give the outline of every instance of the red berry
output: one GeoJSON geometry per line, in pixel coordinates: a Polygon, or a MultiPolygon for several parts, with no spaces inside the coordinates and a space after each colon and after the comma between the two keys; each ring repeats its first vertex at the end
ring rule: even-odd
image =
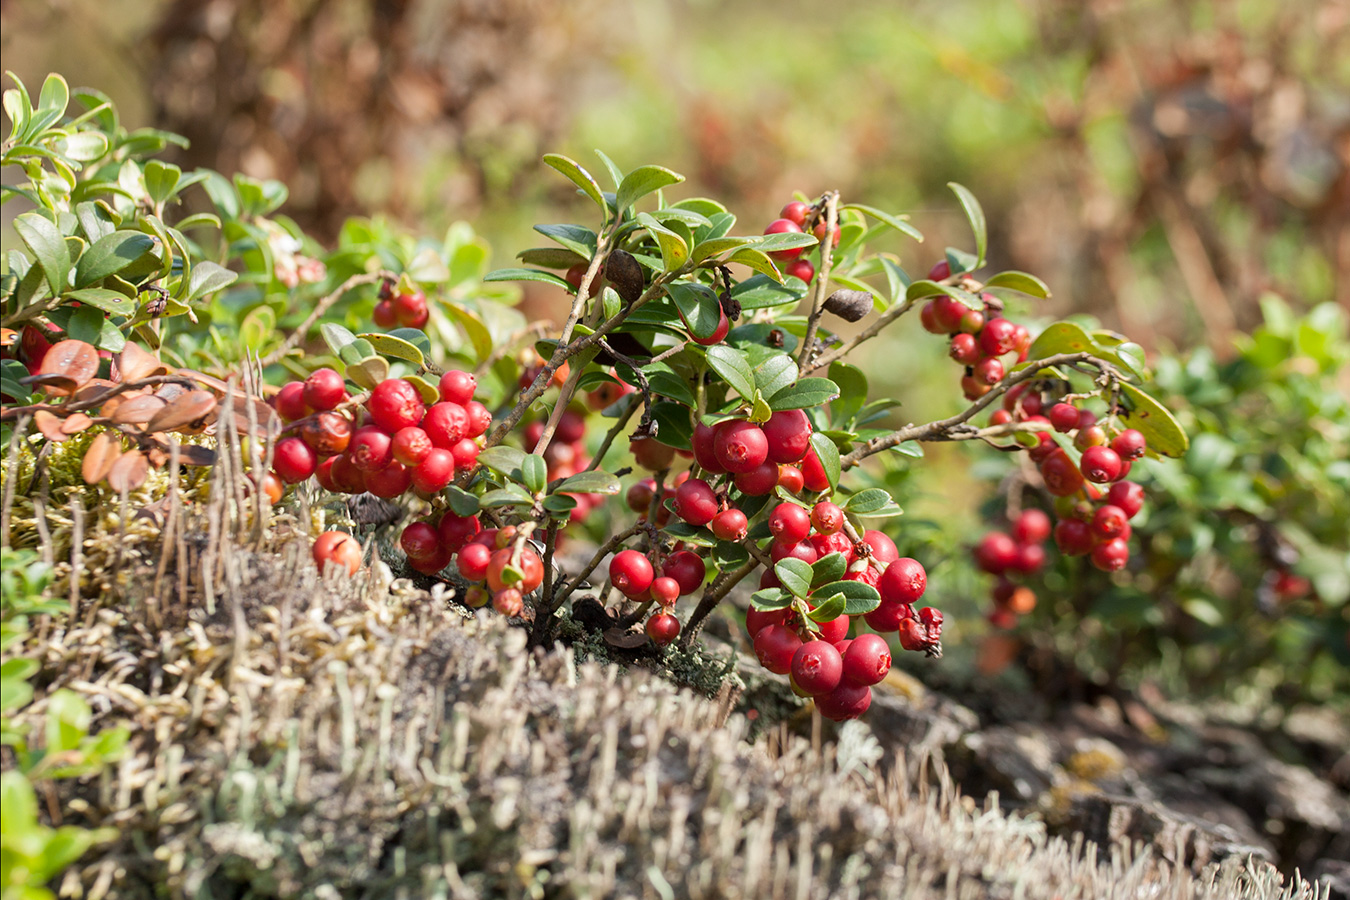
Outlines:
{"type": "Polygon", "coordinates": [[[1013,350],[1016,342],[1015,326],[1012,322],[1004,318],[996,318],[986,322],[980,334],[980,345],[985,355],[992,357],[1000,356],[1013,350]]]}
{"type": "MultiPolygon", "coordinates": [[[[846,639],[850,624],[850,617],[846,615],[840,615],[834,619],[824,622],[817,623],[819,630],[819,639],[838,646],[839,642],[846,639]]],[[[840,649],[841,655],[844,650],[840,649]]]]}
{"type": "Polygon", "coordinates": [[[481,526],[477,516],[463,517],[448,512],[441,520],[437,529],[441,543],[453,552],[459,552],[474,540],[481,532],[481,526]]]}
{"type": "Polygon", "coordinates": [[[655,576],[653,566],[648,558],[636,550],[629,549],[621,551],[611,559],[609,570],[612,583],[620,592],[631,598],[639,596],[649,589],[655,576]]]}
{"type": "Polygon", "coordinates": [[[326,569],[326,564],[330,562],[347,570],[349,574],[354,574],[359,570],[363,554],[361,545],[348,533],[337,531],[327,531],[318,536],[312,548],[312,555],[321,572],[326,569]]]}
{"type": "Polygon", "coordinates": [[[1146,440],[1143,434],[1135,429],[1126,429],[1114,438],[1110,446],[1124,461],[1130,461],[1140,458],[1144,455],[1146,447],[1146,440]]]}
{"type": "Polygon", "coordinates": [[[1089,410],[1082,408],[1079,412],[1079,416],[1078,429],[1085,429],[1091,428],[1096,425],[1097,419],[1096,415],[1089,410]]]}
{"type": "Polygon", "coordinates": [[[801,460],[800,469],[803,475],[804,487],[808,490],[815,492],[825,491],[830,488],[829,478],[820,459],[814,448],[811,448],[801,460]]]}
{"type": "Polygon", "coordinates": [[[418,521],[409,524],[404,528],[400,537],[400,545],[406,555],[411,559],[424,560],[433,558],[440,550],[439,538],[436,529],[426,521],[418,521]]]}
{"type": "Polygon", "coordinates": [[[949,348],[949,356],[957,362],[963,365],[974,365],[979,362],[982,356],[977,339],[970,334],[964,333],[958,333],[952,337],[949,348]]]}
{"type": "Polygon", "coordinates": [[[1044,565],[1046,554],[1040,544],[1030,543],[1017,544],[1017,550],[1011,568],[1015,571],[1025,574],[1030,574],[1036,572],[1044,565]]]}
{"type": "Polygon", "coordinates": [[[996,575],[1000,575],[1014,564],[1017,552],[1017,544],[1010,536],[1002,532],[991,532],[984,537],[974,550],[974,558],[978,567],[983,571],[996,575]]]}
{"type": "Polygon", "coordinates": [[[733,508],[722,511],[715,516],[710,523],[713,534],[721,540],[728,541],[740,541],[746,537],[748,530],[748,519],[742,511],[733,508]]]}
{"type": "Polygon", "coordinates": [[[774,536],[776,542],[788,545],[793,545],[805,540],[810,531],[811,518],[805,509],[792,503],[782,502],[769,514],[768,523],[769,530],[774,536]]]}
{"type": "Polygon", "coordinates": [[[1055,526],[1053,534],[1055,542],[1061,553],[1070,556],[1080,556],[1089,553],[1092,549],[1094,542],[1091,529],[1088,524],[1078,519],[1062,519],[1055,526]]]}
{"type": "Polygon", "coordinates": [[[1122,508],[1113,505],[1107,504],[1098,508],[1094,514],[1089,527],[1096,538],[1106,540],[1123,536],[1129,527],[1128,517],[1122,508]]]}
{"type": "Polygon", "coordinates": [[[933,319],[943,334],[953,334],[960,331],[961,323],[968,308],[958,300],[946,295],[940,295],[933,300],[934,306],[933,319]]]}
{"type": "Polygon", "coordinates": [[[800,493],[804,487],[804,479],[801,469],[793,465],[782,465],[778,467],[777,485],[791,494],[800,493]]]}
{"type": "Polygon", "coordinates": [[[435,447],[412,472],[412,485],[423,493],[434,494],[446,487],[454,477],[455,470],[453,453],[446,449],[435,447]]]}
{"type": "Polygon", "coordinates": [[[639,465],[651,471],[662,471],[669,468],[674,459],[675,449],[652,438],[630,439],[630,451],[639,465]]]}
{"type": "Polygon", "coordinates": [[[470,400],[464,407],[467,419],[467,428],[465,436],[471,438],[479,437],[487,431],[491,425],[492,419],[491,414],[483,404],[475,400],[470,400]]]}
{"type": "Polygon", "coordinates": [[[1127,564],[1130,554],[1127,542],[1119,536],[1098,544],[1091,550],[1091,559],[1094,566],[1106,572],[1112,572],[1120,570],[1127,564]]]}
{"type": "MultiPolygon", "coordinates": [[[[822,218],[813,228],[813,234],[819,243],[823,244],[828,230],[828,222],[822,218]]],[[[831,243],[832,248],[839,245],[841,237],[841,231],[837,225],[831,243]]]]}
{"type": "Polygon", "coordinates": [[[1042,510],[1032,508],[1024,510],[1013,524],[1011,531],[1012,538],[1018,543],[1038,544],[1044,542],[1050,535],[1052,526],[1049,518],[1042,510]]]}
{"type": "Polygon", "coordinates": [[[795,544],[787,544],[774,541],[771,545],[770,558],[775,563],[786,558],[794,558],[810,564],[814,563],[818,558],[818,554],[809,541],[804,540],[795,544]]]}
{"type": "Polygon", "coordinates": [[[1093,446],[1105,446],[1108,442],[1105,430],[1099,426],[1094,425],[1086,427],[1080,427],[1073,441],[1075,447],[1082,452],[1093,446]]]}
{"type": "Polygon", "coordinates": [[[403,428],[420,424],[427,410],[418,390],[410,383],[402,379],[386,379],[374,388],[367,403],[367,407],[375,424],[391,435],[403,428]]]}
{"type": "Polygon", "coordinates": [[[859,685],[872,685],[880,683],[888,674],[892,664],[892,658],[889,646],[885,639],[876,634],[864,633],[854,639],[842,656],[842,676],[850,682],[859,685]]]}
{"type": "Polygon", "coordinates": [[[746,612],[746,629],[752,641],[761,630],[769,625],[781,625],[786,622],[787,610],[783,609],[768,611],[762,611],[752,608],[746,612]]]}
{"type": "Polygon", "coordinates": [[[1079,417],[1079,409],[1067,403],[1058,403],[1051,407],[1049,414],[1049,418],[1054,429],[1061,433],[1066,433],[1077,428],[1079,417]]]}
{"type": "MultiPolygon", "coordinates": [[[[802,227],[797,223],[785,218],[781,218],[773,221],[763,232],[767,235],[781,233],[802,233],[802,227]]],[[[805,248],[798,248],[789,250],[774,251],[769,254],[775,260],[784,262],[793,260],[800,256],[805,248]]]]}
{"type": "Polygon", "coordinates": [[[1068,496],[1075,493],[1082,488],[1084,480],[1081,472],[1062,448],[1056,447],[1040,464],[1040,470],[1048,491],[1055,496],[1068,496]]]}
{"type": "Polygon", "coordinates": [[[762,496],[772,493],[779,480],[779,466],[771,461],[767,461],[758,467],[748,472],[736,474],[733,480],[736,488],[748,496],[762,496]]]}
{"type": "Polygon", "coordinates": [[[449,370],[442,375],[438,384],[438,388],[440,400],[451,402],[464,406],[472,401],[477,386],[476,378],[473,374],[458,370],[449,370]]]}
{"type": "Polygon", "coordinates": [[[417,328],[423,327],[428,319],[427,303],[425,294],[418,289],[410,293],[401,293],[392,298],[392,307],[399,324],[406,327],[417,328]]]}
{"type": "Polygon", "coordinates": [[[995,426],[1007,424],[1012,421],[1012,415],[1007,410],[999,409],[993,412],[990,417],[990,425],[995,426]]]}
{"type": "Polygon", "coordinates": [[[453,457],[456,470],[472,470],[476,465],[481,448],[472,438],[464,438],[450,449],[453,457]]]}
{"type": "Polygon", "coordinates": [[[946,279],[951,276],[950,264],[948,260],[944,258],[935,263],[930,269],[926,279],[933,281],[941,281],[946,279]]]}
{"type": "Polygon", "coordinates": [[[920,622],[913,618],[907,618],[901,621],[898,631],[899,640],[902,648],[908,651],[919,651],[924,650],[930,645],[930,639],[927,628],[920,622]]]}
{"type": "Polygon", "coordinates": [[[585,434],[585,418],[573,410],[566,410],[559,418],[557,427],[554,436],[554,441],[564,444],[570,444],[575,443],[583,439],[585,434]]]}
{"type": "Polygon", "coordinates": [[[513,587],[526,594],[534,590],[542,583],[543,573],[542,561],[534,550],[528,546],[522,547],[516,569],[522,578],[513,585],[507,585],[505,578],[506,569],[511,566],[514,549],[511,545],[495,550],[491,556],[486,577],[489,588],[496,592],[513,587]]]}
{"type": "Polygon", "coordinates": [[[457,567],[460,574],[467,582],[482,582],[486,577],[493,550],[482,544],[470,544],[465,546],[458,552],[457,567]]]}
{"type": "Polygon", "coordinates": [[[365,472],[356,466],[349,453],[345,453],[333,458],[333,464],[330,474],[334,487],[338,492],[349,494],[358,494],[365,491],[365,472]]]}
{"type": "Polygon", "coordinates": [[[353,429],[351,420],[341,413],[325,411],[311,415],[300,421],[298,432],[301,439],[321,456],[331,456],[345,451],[349,445],[353,429]]]}
{"type": "Polygon", "coordinates": [[[659,613],[649,618],[644,629],[653,642],[659,646],[664,646],[672,642],[678,635],[680,631],[680,623],[676,617],[667,613],[659,613]]]}
{"type": "Polygon", "coordinates": [[[493,592],[492,598],[493,608],[499,613],[508,617],[518,617],[523,611],[523,593],[517,588],[503,588],[493,592]]]}
{"type": "Polygon", "coordinates": [[[721,343],[729,332],[730,322],[725,312],[719,308],[719,321],[713,332],[705,337],[699,337],[691,332],[690,337],[693,342],[702,346],[711,346],[721,343]]]}
{"type": "Polygon", "coordinates": [[[794,652],[790,670],[793,682],[809,696],[818,696],[834,689],[839,683],[842,676],[842,659],[839,652],[832,643],[822,640],[814,640],[803,644],[794,652]]]}
{"type": "Polygon", "coordinates": [[[667,606],[674,604],[680,595],[680,584],[674,579],[665,575],[654,578],[650,588],[652,598],[662,605],[667,606]]]}
{"type": "Polygon", "coordinates": [[[1106,483],[1116,480],[1121,474],[1122,462],[1120,456],[1111,448],[1103,446],[1092,446],[1083,452],[1081,463],[1081,471],[1087,480],[1097,483],[1106,483]]]}
{"type": "Polygon", "coordinates": [[[806,283],[810,283],[814,277],[815,273],[815,266],[807,259],[800,257],[787,264],[783,271],[785,275],[795,277],[806,283]]]}
{"type": "Polygon", "coordinates": [[[277,475],[286,483],[297,483],[306,479],[313,475],[318,465],[318,457],[314,450],[301,439],[297,437],[289,437],[278,441],[274,448],[273,467],[277,475]]]}
{"type": "Polygon", "coordinates": [[[891,563],[900,558],[895,542],[882,532],[874,530],[866,530],[863,535],[863,541],[868,545],[875,560],[883,564],[891,563]]]}
{"type": "Polygon", "coordinates": [[[709,484],[701,479],[689,479],[676,489],[674,497],[674,513],[689,524],[697,526],[707,525],[717,514],[718,506],[717,497],[709,484]]]}
{"type": "Polygon", "coordinates": [[[842,531],[831,534],[818,534],[812,536],[808,539],[820,558],[836,552],[843,554],[847,562],[853,562],[855,557],[852,541],[842,531]]]}
{"type": "Polygon", "coordinates": [[[842,680],[833,691],[815,698],[816,708],[823,717],[836,721],[842,721],[858,718],[866,712],[870,705],[872,697],[870,687],[842,680]]]}
{"type": "Polygon", "coordinates": [[[305,386],[302,382],[292,382],[283,386],[276,395],[274,403],[277,412],[285,422],[297,421],[309,415],[311,411],[304,400],[305,386]]]}
{"type": "Polygon", "coordinates": [[[959,326],[961,332],[973,336],[978,334],[982,329],[986,321],[986,317],[982,312],[970,309],[966,309],[960,321],[959,326]]]}
{"type": "Polygon", "coordinates": [[[414,425],[399,429],[394,435],[390,444],[394,459],[406,466],[415,467],[430,453],[433,448],[432,441],[423,429],[414,425]]]}
{"type": "Polygon", "coordinates": [[[738,473],[751,471],[764,463],[768,456],[768,443],[764,432],[756,425],[746,420],[736,420],[725,423],[717,429],[714,439],[714,452],[720,464],[729,472],[738,473]]]}
{"type": "Polygon", "coordinates": [[[764,425],[762,430],[767,442],[767,458],[779,464],[795,463],[802,459],[810,448],[810,440],[812,429],[810,421],[805,412],[799,409],[774,412],[764,425]]]}
{"type": "Polygon", "coordinates": [[[678,583],[681,595],[689,595],[695,592],[703,585],[706,575],[706,565],[703,559],[695,553],[684,549],[668,555],[662,565],[662,574],[672,578],[678,583]]]}
{"type": "Polygon", "coordinates": [[[413,484],[413,470],[395,461],[377,471],[367,473],[364,480],[365,489],[376,496],[386,499],[394,499],[405,493],[413,484]]]}
{"type": "Polygon", "coordinates": [[[857,559],[851,563],[844,579],[866,584],[875,588],[879,583],[882,571],[867,560],[857,559]]]}
{"type": "Polygon", "coordinates": [[[699,422],[695,426],[691,440],[691,445],[695,460],[704,471],[710,474],[723,474],[726,470],[717,459],[714,446],[716,434],[720,426],[709,426],[699,422]]]}
{"type": "Polygon", "coordinates": [[[926,588],[926,572],[922,564],[911,558],[901,558],[890,563],[882,573],[877,585],[878,590],[883,600],[895,603],[910,604],[916,603],[922,596],[926,588]]]}
{"type": "Polygon", "coordinates": [[[1127,518],[1133,518],[1142,508],[1144,501],[1144,492],[1142,487],[1137,483],[1126,481],[1117,481],[1108,491],[1106,497],[1106,503],[1119,507],[1125,514],[1127,518]]]}
{"type": "Polygon", "coordinates": [[[800,637],[792,630],[781,624],[770,624],[760,629],[753,640],[756,656],[763,667],[777,674],[787,674],[791,668],[794,655],[802,643],[800,637]]]}
{"type": "Polygon", "coordinates": [[[788,220],[794,223],[800,227],[804,227],[806,219],[810,212],[811,206],[806,202],[794,200],[787,203],[780,212],[780,218],[788,220]]]}
{"type": "Polygon", "coordinates": [[[977,378],[973,374],[964,376],[960,379],[960,384],[964,398],[970,401],[976,400],[988,393],[991,389],[990,385],[977,378]]]}
{"type": "MultiPolygon", "coordinates": [[[[334,493],[341,492],[333,477],[332,470],[339,457],[333,456],[319,462],[316,468],[314,476],[321,489],[334,493]]],[[[274,478],[277,484],[284,490],[284,485],[274,473],[268,472],[266,477],[274,478]]],[[[264,492],[271,496],[270,486],[265,480],[264,485],[264,492]]],[[[272,500],[273,504],[280,501],[279,493],[276,499],[272,500]]]]}
{"type": "Polygon", "coordinates": [[[986,385],[994,385],[1003,378],[1005,373],[1003,364],[998,358],[985,358],[975,364],[973,377],[979,382],[986,385]]]}
{"type": "Polygon", "coordinates": [[[920,323],[922,328],[926,331],[934,334],[943,335],[947,334],[946,330],[938,322],[936,316],[936,305],[935,301],[930,301],[921,308],[920,317],[920,323]]]}
{"type": "Polygon", "coordinates": [[[397,323],[397,317],[391,300],[380,300],[375,305],[372,316],[374,324],[382,328],[390,329],[396,327],[397,323]]]}
{"type": "Polygon", "coordinates": [[[883,600],[876,609],[866,614],[864,618],[869,627],[878,632],[894,632],[898,630],[901,622],[913,615],[912,605],[883,600]]]}
{"type": "Polygon", "coordinates": [[[341,403],[346,394],[344,379],[332,368],[321,368],[310,374],[303,383],[303,400],[310,409],[317,411],[331,410],[341,403]]]}
{"type": "Polygon", "coordinates": [[[443,401],[434,404],[427,410],[421,421],[421,427],[426,433],[435,447],[448,450],[468,435],[468,415],[464,407],[452,402],[443,401]]]}
{"type": "Polygon", "coordinates": [[[650,511],[652,501],[655,495],[655,481],[649,477],[632,484],[625,495],[626,504],[634,512],[644,515],[650,511]]]}
{"type": "Polygon", "coordinates": [[[827,501],[819,501],[813,508],[810,515],[811,525],[821,534],[832,534],[842,531],[845,522],[844,511],[837,505],[827,501]]]}

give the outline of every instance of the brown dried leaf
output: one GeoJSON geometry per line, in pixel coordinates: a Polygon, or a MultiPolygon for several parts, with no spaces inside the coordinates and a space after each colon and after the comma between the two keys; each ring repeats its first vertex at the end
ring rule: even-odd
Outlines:
{"type": "Polygon", "coordinates": [[[95,401],[115,386],[114,382],[108,379],[94,378],[79,388],[72,398],[73,402],[95,401]]]}
{"type": "Polygon", "coordinates": [[[116,355],[117,370],[123,382],[135,381],[155,375],[167,374],[169,370],[157,357],[132,342],[128,342],[120,353],[116,355]]]}
{"type": "Polygon", "coordinates": [[[39,410],[34,415],[34,423],[40,432],[49,440],[56,442],[64,442],[70,436],[62,431],[63,419],[46,410],[39,410]]]}
{"type": "Polygon", "coordinates": [[[612,646],[623,649],[633,649],[645,645],[648,641],[647,635],[643,632],[636,632],[614,628],[603,631],[603,639],[612,646]]]}
{"type": "Polygon", "coordinates": [[[108,475],[108,484],[119,493],[136,489],[144,483],[148,474],[149,465],[145,455],[138,450],[133,449],[122,455],[113,465],[108,475]]]}
{"type": "MultiPolygon", "coordinates": [[[[178,369],[177,374],[193,380],[222,395],[227,391],[228,386],[226,382],[213,376],[193,370],[178,369]]],[[[236,385],[236,398],[241,391],[236,385]]]]}
{"type": "Polygon", "coordinates": [[[170,456],[169,451],[162,445],[158,443],[152,443],[146,452],[149,463],[157,469],[163,468],[169,462],[170,456]]]}
{"type": "Polygon", "coordinates": [[[172,404],[175,400],[189,392],[191,388],[185,386],[177,383],[166,383],[159,386],[153,390],[153,394],[159,397],[169,404],[172,404]]]}
{"type": "Polygon", "coordinates": [[[114,423],[126,425],[147,423],[168,404],[160,398],[153,395],[140,395],[126,400],[118,405],[110,417],[114,423]]]}
{"type": "Polygon", "coordinates": [[[62,433],[66,435],[74,435],[82,432],[91,426],[95,422],[91,417],[83,413],[76,412],[67,417],[61,427],[62,433]]]}
{"type": "MultiPolygon", "coordinates": [[[[280,425],[280,420],[274,409],[261,400],[253,400],[256,421],[258,432],[257,436],[272,436],[280,425]]],[[[236,398],[234,417],[235,427],[239,434],[247,436],[250,432],[250,426],[247,411],[240,400],[236,398]]]]}
{"type": "Polygon", "coordinates": [[[180,444],[179,449],[179,459],[181,465],[202,467],[214,465],[217,457],[216,451],[204,446],[192,444],[180,444]]]}
{"type": "Polygon", "coordinates": [[[42,374],[22,379],[22,383],[38,387],[46,388],[48,393],[58,396],[65,396],[74,392],[79,386],[78,382],[66,375],[56,374],[40,375],[42,374]]]}
{"type": "Polygon", "coordinates": [[[210,391],[188,391],[170,402],[167,406],[154,415],[146,424],[146,430],[152,432],[163,432],[172,431],[188,426],[198,429],[204,426],[207,418],[215,411],[217,404],[215,396],[210,391]]]}
{"type": "Polygon", "coordinates": [[[99,359],[96,348],[86,342],[68,339],[60,342],[51,347],[44,357],[39,371],[39,375],[61,375],[74,381],[77,387],[86,383],[98,373],[99,359]]]}
{"type": "Polygon", "coordinates": [[[82,463],[82,476],[87,484],[94,485],[106,478],[114,465],[122,455],[121,439],[115,433],[106,431],[96,436],[87,450],[82,463]]]}

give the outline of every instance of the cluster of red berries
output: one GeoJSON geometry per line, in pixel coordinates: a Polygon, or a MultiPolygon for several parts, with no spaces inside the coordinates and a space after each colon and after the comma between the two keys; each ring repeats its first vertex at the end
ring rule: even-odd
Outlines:
{"type": "MultiPolygon", "coordinates": [[[[818,241],[824,243],[828,224],[817,208],[806,202],[794,200],[786,204],[779,213],[779,218],[770,223],[764,230],[763,234],[794,233],[804,233],[808,223],[812,218],[816,219],[811,231],[818,241]]],[[[815,265],[804,256],[806,248],[797,248],[792,250],[773,251],[769,255],[778,262],[786,264],[782,270],[785,275],[796,277],[809,284],[815,275],[815,265]]],[[[841,232],[836,228],[831,246],[838,246],[841,232]]]]}
{"type": "Polygon", "coordinates": [[[1012,579],[1016,575],[1033,575],[1042,568],[1046,559],[1043,543],[1051,536],[1052,528],[1050,518],[1041,509],[1025,509],[1014,521],[1009,532],[997,531],[987,534],[974,549],[974,558],[980,569],[996,576],[997,580],[991,592],[995,607],[989,618],[996,627],[1009,628],[1015,626],[1018,616],[1028,614],[1034,610],[1037,597],[1030,587],[1016,584],[1012,579]]]}
{"type": "Polygon", "coordinates": [[[532,545],[521,540],[516,526],[483,529],[477,517],[463,517],[447,511],[438,518],[416,521],[406,526],[400,538],[400,545],[413,568],[425,574],[435,574],[454,561],[461,577],[472,585],[465,591],[464,602],[473,609],[485,606],[490,598],[495,609],[504,615],[520,616],[524,608],[524,597],[542,586],[544,572],[543,561],[532,545]]]}
{"type": "Polygon", "coordinates": [[[706,564],[699,555],[678,545],[674,551],[662,557],[655,551],[650,555],[631,549],[620,551],[611,558],[608,572],[612,585],[628,599],[640,602],[655,601],[660,609],[646,621],[646,633],[659,647],[674,641],[682,628],[673,611],[679,597],[693,594],[703,586],[706,576],[706,564]]]}
{"type": "MultiPolygon", "coordinates": [[[[920,313],[921,326],[930,333],[950,336],[949,356],[964,367],[961,385],[965,399],[973,401],[984,395],[1006,375],[1006,369],[1003,356],[1016,353],[1018,362],[1025,361],[1032,337],[1027,327],[1003,317],[1001,303],[991,295],[983,294],[984,310],[976,310],[947,295],[940,295],[925,304],[920,313]]],[[[950,265],[945,259],[933,266],[928,275],[929,280],[942,281],[950,276],[950,265]]]]}
{"type": "Polygon", "coordinates": [[[378,300],[371,315],[375,324],[383,328],[407,327],[421,329],[425,327],[429,319],[429,310],[425,293],[417,289],[395,293],[392,282],[385,281],[381,286],[378,300]]]}

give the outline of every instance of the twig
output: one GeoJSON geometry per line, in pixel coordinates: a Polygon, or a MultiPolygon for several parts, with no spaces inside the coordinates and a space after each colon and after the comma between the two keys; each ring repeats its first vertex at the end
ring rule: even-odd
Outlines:
{"type": "Polygon", "coordinates": [[[812,364],[810,370],[814,371],[828,366],[834,362],[846,357],[862,343],[876,336],[887,326],[912,309],[917,301],[902,299],[880,316],[870,325],[841,346],[830,351],[812,364]]]}
{"type": "Polygon", "coordinates": [[[584,471],[594,471],[599,466],[612,445],[617,435],[624,430],[639,406],[635,396],[626,410],[606,434],[600,446],[584,471]]]}
{"type": "Polygon", "coordinates": [[[1037,361],[1027,368],[1006,377],[964,411],[954,416],[922,425],[908,425],[889,434],[869,440],[842,458],[841,465],[844,469],[850,468],[869,456],[909,441],[960,440],[980,437],[979,433],[959,432],[958,429],[977,414],[992,404],[1014,386],[1035,378],[1045,369],[1060,365],[1087,362],[1114,376],[1114,370],[1105,362],[1086,352],[1056,354],[1037,361]]]}
{"type": "Polygon", "coordinates": [[[0,421],[6,421],[23,415],[44,411],[59,416],[65,416],[101,405],[111,398],[129,391],[151,386],[166,384],[177,384],[193,389],[197,388],[198,382],[190,376],[175,374],[150,376],[131,382],[124,382],[108,387],[86,400],[56,405],[44,403],[20,407],[8,407],[0,412],[0,421]]]}
{"type": "Polygon", "coordinates": [[[537,646],[542,644],[549,636],[552,620],[558,606],[553,603],[554,584],[553,567],[557,535],[559,525],[558,520],[550,518],[545,537],[544,545],[545,549],[543,561],[544,573],[541,591],[541,605],[536,611],[531,637],[532,643],[537,646]]]}
{"type": "Polygon", "coordinates": [[[303,341],[314,324],[345,294],[358,286],[375,283],[387,279],[397,279],[398,275],[382,270],[374,273],[365,273],[352,276],[342,283],[335,291],[320,299],[302,325],[293,332],[281,346],[260,361],[262,366],[266,367],[278,362],[303,341]]]}
{"type": "Polygon", "coordinates": [[[16,490],[21,453],[20,449],[32,418],[31,414],[23,415],[14,427],[6,454],[6,460],[10,469],[5,484],[3,501],[0,505],[0,546],[10,546],[10,518],[16,490]]]}
{"type": "Polygon", "coordinates": [[[825,311],[823,307],[832,263],[833,238],[838,228],[837,204],[840,194],[836,191],[831,191],[824,196],[825,208],[826,234],[821,242],[821,266],[815,277],[811,298],[812,307],[798,363],[799,370],[803,375],[809,370],[820,319],[825,311]]]}
{"type": "Polygon", "coordinates": [[[626,541],[646,528],[646,523],[639,522],[628,529],[613,536],[601,547],[597,551],[581,572],[568,581],[560,590],[554,600],[554,609],[560,608],[562,604],[597,567],[606,556],[613,552],[626,541]]]}

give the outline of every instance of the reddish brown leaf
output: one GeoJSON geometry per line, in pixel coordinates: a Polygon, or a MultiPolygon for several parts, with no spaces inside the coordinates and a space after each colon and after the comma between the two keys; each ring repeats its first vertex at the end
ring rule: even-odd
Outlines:
{"type": "Polygon", "coordinates": [[[209,466],[215,463],[217,455],[215,451],[208,447],[192,444],[181,444],[179,448],[180,454],[180,464],[188,466],[209,466]]]}
{"type": "Polygon", "coordinates": [[[612,646],[623,649],[632,649],[642,646],[648,642],[648,638],[645,633],[622,630],[617,628],[610,628],[603,631],[603,639],[612,646]]]}
{"type": "Polygon", "coordinates": [[[96,436],[85,454],[82,464],[82,475],[87,484],[94,485],[106,478],[114,465],[122,455],[121,439],[113,432],[103,432],[96,436]]]}
{"type": "Polygon", "coordinates": [[[172,401],[149,420],[146,425],[146,430],[152,432],[162,432],[173,431],[190,425],[195,429],[204,426],[206,419],[215,411],[217,404],[216,398],[211,392],[198,390],[185,392],[172,401]]]}
{"type": "Polygon", "coordinates": [[[116,424],[145,424],[168,405],[160,398],[152,395],[139,395],[126,400],[119,404],[111,415],[112,421],[116,424]]]}
{"type": "Polygon", "coordinates": [[[128,342],[120,353],[116,355],[117,370],[123,382],[137,381],[150,376],[167,374],[169,370],[157,357],[135,344],[128,342]]]}
{"type": "Polygon", "coordinates": [[[114,387],[115,383],[107,379],[94,378],[82,386],[76,391],[72,400],[78,402],[94,401],[114,387]]]}
{"type": "Polygon", "coordinates": [[[176,383],[166,383],[159,386],[153,390],[153,394],[159,397],[170,404],[180,397],[189,392],[192,389],[176,383]]]}
{"type": "Polygon", "coordinates": [[[59,374],[42,374],[22,379],[22,383],[28,384],[32,386],[46,388],[47,392],[55,396],[65,396],[74,392],[79,386],[78,382],[68,376],[59,374]]]}
{"type": "Polygon", "coordinates": [[[61,430],[63,419],[46,410],[39,410],[34,415],[34,423],[40,432],[49,440],[56,442],[64,442],[70,436],[61,430]]]}
{"type": "Polygon", "coordinates": [[[69,415],[61,426],[62,433],[66,435],[74,435],[82,432],[91,426],[94,421],[91,417],[83,413],[78,412],[69,415]]]}
{"type": "Polygon", "coordinates": [[[148,474],[149,465],[145,455],[138,450],[133,449],[122,455],[113,465],[108,474],[108,483],[114,490],[120,492],[134,490],[144,483],[148,474]]]}
{"type": "Polygon", "coordinates": [[[52,346],[44,357],[39,371],[39,375],[61,375],[73,380],[77,387],[86,383],[98,373],[99,359],[96,348],[86,342],[75,340],[64,340],[52,346]]]}

